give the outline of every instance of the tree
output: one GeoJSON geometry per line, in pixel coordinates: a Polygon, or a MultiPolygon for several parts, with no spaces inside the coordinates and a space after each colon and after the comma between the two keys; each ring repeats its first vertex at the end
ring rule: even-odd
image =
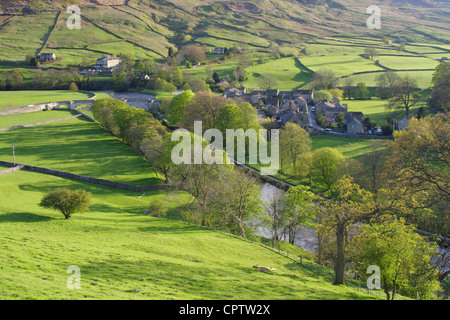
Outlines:
{"type": "Polygon", "coordinates": [[[400,76],[395,72],[390,70],[385,72],[384,72],[377,76],[376,79],[377,84],[378,88],[378,92],[380,96],[387,94],[387,98],[391,98],[393,94],[393,89],[395,84],[400,80],[400,76]]]}
{"type": "Polygon", "coordinates": [[[189,130],[193,130],[194,121],[202,121],[203,130],[206,130],[210,128],[214,128],[216,120],[219,115],[220,109],[228,103],[227,99],[222,96],[217,96],[211,92],[197,92],[190,102],[187,106],[183,117],[182,124],[183,128],[189,130]]]}
{"type": "Polygon", "coordinates": [[[169,172],[173,165],[171,158],[171,153],[173,148],[176,143],[172,142],[170,138],[172,136],[168,133],[164,135],[156,134],[149,135],[144,138],[143,139],[140,146],[140,150],[143,154],[146,159],[150,162],[152,167],[158,170],[164,174],[165,181],[169,183],[170,176],[169,172]]]}
{"type": "Polygon", "coordinates": [[[71,82],[69,88],[70,91],[78,91],[78,87],[75,82],[71,82]]]}
{"type": "Polygon", "coordinates": [[[378,140],[371,141],[371,148],[369,152],[361,157],[358,161],[360,165],[354,165],[352,175],[356,183],[365,189],[371,192],[375,201],[377,198],[378,192],[383,186],[386,180],[385,173],[385,167],[387,152],[382,141],[378,140]]]}
{"type": "Polygon", "coordinates": [[[284,172],[287,172],[293,175],[297,172],[297,163],[301,154],[311,151],[311,139],[308,133],[302,128],[296,124],[292,123],[287,123],[280,131],[280,144],[279,148],[280,152],[281,168],[284,172]]]}
{"type": "Polygon", "coordinates": [[[369,95],[369,91],[365,83],[363,82],[359,82],[356,87],[354,91],[354,97],[360,99],[364,99],[368,97],[369,95]]]}
{"type": "Polygon", "coordinates": [[[328,191],[334,183],[335,183],[337,179],[336,174],[336,170],[339,164],[345,160],[343,156],[340,152],[335,149],[328,147],[324,147],[315,150],[313,154],[312,165],[313,176],[315,180],[322,183],[326,185],[328,191]]]}
{"type": "Polygon", "coordinates": [[[412,78],[407,75],[395,83],[392,89],[392,95],[388,103],[387,107],[390,109],[403,110],[406,112],[406,116],[409,116],[411,108],[415,105],[421,100],[421,96],[417,87],[417,80],[412,78]]]}
{"type": "Polygon", "coordinates": [[[327,100],[328,101],[332,101],[333,97],[331,93],[327,90],[319,90],[314,93],[314,103],[319,103],[319,102],[327,100]]]}
{"type": "Polygon", "coordinates": [[[206,55],[204,50],[201,46],[194,45],[189,45],[185,46],[180,50],[180,54],[186,59],[187,59],[193,63],[198,63],[203,61],[206,59],[206,55]]]}
{"type": "Polygon", "coordinates": [[[221,131],[224,135],[227,129],[238,129],[243,127],[243,117],[242,112],[240,108],[234,104],[228,104],[220,108],[219,113],[215,122],[215,127],[221,131]]]}
{"type": "Polygon", "coordinates": [[[352,88],[354,83],[354,80],[350,77],[345,77],[343,81],[344,91],[346,92],[348,100],[349,99],[351,99],[352,92],[352,88]]]}
{"type": "Polygon", "coordinates": [[[6,72],[6,89],[19,89],[23,88],[24,80],[21,69],[13,69],[13,70],[6,72]]]}
{"type": "Polygon", "coordinates": [[[437,247],[415,232],[414,226],[406,224],[404,219],[399,219],[393,216],[383,216],[378,219],[372,219],[371,224],[364,226],[358,235],[352,239],[352,247],[358,262],[357,271],[365,280],[367,276],[366,270],[371,264],[380,267],[380,278],[387,300],[394,300],[398,289],[412,298],[428,299],[433,297],[435,291],[440,287],[436,278],[437,272],[430,259],[435,255],[437,247]]]}
{"type": "Polygon", "coordinates": [[[266,216],[262,221],[266,223],[270,229],[272,235],[272,239],[271,243],[272,247],[276,247],[276,246],[281,239],[281,234],[282,220],[283,206],[284,192],[280,189],[276,189],[269,197],[270,198],[264,201],[264,205],[266,216]]]}
{"type": "Polygon", "coordinates": [[[220,82],[220,78],[217,72],[214,72],[212,76],[213,79],[216,84],[220,82]]]}
{"type": "Polygon", "coordinates": [[[221,185],[222,187],[219,195],[216,200],[218,206],[217,210],[224,212],[225,217],[231,217],[234,222],[241,237],[246,238],[246,234],[249,230],[254,220],[259,218],[262,213],[261,199],[260,194],[259,187],[255,179],[248,174],[242,169],[237,167],[233,169],[225,171],[224,175],[220,177],[221,185]]]}
{"type": "Polygon", "coordinates": [[[381,129],[384,136],[391,136],[393,132],[393,125],[387,121],[385,120],[381,122],[379,126],[380,126],[381,129]]]}
{"type": "Polygon", "coordinates": [[[335,76],[333,71],[329,69],[320,69],[314,73],[313,80],[317,89],[322,89],[327,90],[332,88],[334,84],[335,80],[335,76]]]}
{"type": "Polygon", "coordinates": [[[342,113],[339,113],[336,117],[336,123],[338,127],[339,128],[343,128],[344,126],[344,115],[346,114],[342,113]]]}
{"type": "Polygon", "coordinates": [[[372,61],[375,56],[378,56],[378,52],[375,47],[371,46],[369,46],[365,48],[365,55],[371,59],[372,61]]]}
{"type": "Polygon", "coordinates": [[[186,90],[188,91],[184,91],[173,98],[172,98],[165,111],[169,124],[173,125],[177,125],[182,121],[183,117],[185,111],[187,106],[195,95],[191,90],[186,90]]]}
{"type": "MultiPolygon", "coordinates": [[[[226,164],[194,164],[192,159],[190,164],[183,163],[173,166],[171,173],[171,181],[172,185],[190,195],[194,201],[191,203],[197,216],[193,217],[195,221],[203,226],[210,226],[214,225],[215,217],[217,210],[215,210],[217,196],[220,192],[222,188],[219,180],[225,175],[227,170],[232,170],[234,166],[226,164]]],[[[209,144],[207,141],[202,140],[204,148],[209,144]]],[[[191,139],[194,140],[194,135],[191,133],[191,139]]],[[[193,158],[194,150],[191,154],[193,158]]]]}
{"type": "Polygon", "coordinates": [[[289,189],[284,198],[281,219],[282,220],[281,224],[287,232],[289,236],[289,242],[293,245],[299,229],[302,226],[308,227],[313,225],[315,207],[313,200],[317,197],[311,192],[309,187],[303,186],[300,185],[289,189]]]}
{"type": "Polygon", "coordinates": [[[336,248],[335,277],[334,284],[338,285],[345,284],[344,276],[345,272],[346,255],[349,232],[349,228],[366,217],[372,214],[375,210],[371,194],[358,186],[351,177],[345,176],[338,181],[334,187],[325,194],[327,198],[331,198],[331,201],[323,200],[323,206],[327,213],[323,223],[334,230],[336,238],[336,248]]]}
{"type": "Polygon", "coordinates": [[[91,200],[91,195],[90,193],[80,189],[78,190],[72,190],[65,188],[58,188],[45,194],[41,201],[38,205],[44,208],[50,208],[61,212],[65,217],[65,219],[70,219],[73,213],[79,212],[83,212],[88,211],[91,200]]]}
{"type": "Polygon", "coordinates": [[[262,128],[262,127],[259,123],[259,118],[258,114],[257,109],[247,102],[240,102],[237,106],[241,109],[242,115],[242,127],[240,127],[244,130],[253,129],[258,130],[262,128]]]}
{"type": "Polygon", "coordinates": [[[261,75],[258,79],[258,83],[259,87],[263,90],[273,89],[277,84],[278,82],[276,78],[270,75],[261,75]]]}
{"type": "Polygon", "coordinates": [[[433,208],[436,214],[440,212],[440,217],[436,216],[436,231],[447,236],[449,231],[448,211],[434,209],[441,204],[449,203],[450,197],[450,115],[441,115],[435,116],[428,116],[419,120],[412,118],[406,130],[394,132],[394,141],[387,142],[388,151],[387,170],[388,183],[393,188],[392,195],[396,194],[400,198],[409,199],[413,196],[421,196],[424,202],[408,200],[411,206],[433,208]]]}
{"type": "Polygon", "coordinates": [[[433,75],[432,82],[433,86],[431,95],[430,106],[440,111],[446,112],[450,110],[450,99],[449,95],[450,89],[450,62],[442,62],[437,66],[433,75]]]}

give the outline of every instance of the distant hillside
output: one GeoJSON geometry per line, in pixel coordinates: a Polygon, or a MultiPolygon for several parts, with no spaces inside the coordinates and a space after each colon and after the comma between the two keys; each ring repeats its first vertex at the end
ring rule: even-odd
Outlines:
{"type": "Polygon", "coordinates": [[[203,45],[209,48],[220,47],[230,47],[243,42],[252,50],[269,52],[273,46],[283,47],[292,52],[302,50],[305,42],[318,37],[340,36],[379,39],[384,36],[396,39],[402,38],[409,42],[444,44],[450,43],[448,17],[450,13],[450,5],[447,1],[429,0],[391,0],[380,5],[382,10],[382,30],[371,30],[367,28],[367,6],[374,4],[372,0],[351,1],[345,0],[253,0],[246,1],[228,0],[221,1],[205,0],[138,0],[77,0],[54,1],[46,0],[18,1],[2,0],[0,20],[0,60],[14,63],[22,60],[26,54],[39,52],[48,48],[52,50],[72,50],[60,53],[66,63],[80,64],[82,55],[92,59],[102,54],[119,53],[124,50],[134,53],[137,58],[151,57],[157,59],[167,56],[168,48],[192,44],[203,45]],[[83,22],[81,31],[67,29],[66,22],[69,16],[65,9],[70,4],[80,4],[83,22]],[[28,27],[31,22],[33,29],[28,27]]]}

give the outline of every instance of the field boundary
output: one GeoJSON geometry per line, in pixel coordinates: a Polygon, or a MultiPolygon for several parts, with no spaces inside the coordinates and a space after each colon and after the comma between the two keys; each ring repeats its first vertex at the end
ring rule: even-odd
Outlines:
{"type": "Polygon", "coordinates": [[[101,179],[80,175],[62,171],[40,167],[23,164],[16,164],[9,162],[4,161],[0,161],[0,165],[12,167],[8,169],[2,171],[7,171],[15,168],[16,167],[21,167],[13,171],[15,171],[23,169],[32,171],[56,176],[64,178],[73,179],[102,185],[111,187],[116,188],[138,192],[152,191],[157,190],[161,190],[174,189],[174,187],[170,185],[160,185],[138,186],[101,179]]]}

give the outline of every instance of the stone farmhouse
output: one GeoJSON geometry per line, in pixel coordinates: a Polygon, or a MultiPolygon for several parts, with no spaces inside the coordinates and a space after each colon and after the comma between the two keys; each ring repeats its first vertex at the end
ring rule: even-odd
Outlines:
{"type": "Polygon", "coordinates": [[[363,118],[363,114],[360,112],[349,112],[344,115],[344,124],[346,127],[346,132],[350,134],[362,134],[364,131],[364,127],[362,123],[363,118]]]}
{"type": "Polygon", "coordinates": [[[49,61],[56,60],[56,56],[55,53],[43,53],[41,54],[36,56],[39,62],[44,62],[49,61]]]}
{"type": "Polygon", "coordinates": [[[336,117],[340,113],[347,113],[347,104],[341,104],[339,99],[335,98],[334,97],[332,102],[325,100],[324,100],[315,105],[315,109],[316,115],[320,113],[324,115],[327,122],[330,123],[335,122],[336,117]]]}
{"type": "Polygon", "coordinates": [[[210,52],[213,54],[224,54],[225,52],[225,48],[221,47],[216,47],[215,49],[210,52]]]}
{"type": "Polygon", "coordinates": [[[109,57],[104,57],[97,59],[97,63],[93,66],[96,67],[96,66],[99,67],[101,69],[111,69],[120,64],[121,61],[120,58],[116,57],[112,57],[108,56],[109,57]]]}

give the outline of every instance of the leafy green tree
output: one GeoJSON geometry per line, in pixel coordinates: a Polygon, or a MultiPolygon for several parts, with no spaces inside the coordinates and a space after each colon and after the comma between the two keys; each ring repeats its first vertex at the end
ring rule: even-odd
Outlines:
{"type": "Polygon", "coordinates": [[[70,91],[78,91],[78,87],[75,82],[71,82],[69,88],[70,91]]]}
{"type": "MultiPolygon", "coordinates": [[[[449,115],[441,114],[436,116],[427,116],[419,120],[412,118],[408,127],[404,130],[394,132],[394,140],[387,142],[388,158],[386,162],[387,182],[392,188],[390,194],[398,199],[407,199],[410,207],[425,207],[433,210],[432,220],[427,219],[421,222],[425,224],[429,230],[446,236],[449,232],[449,221],[448,210],[440,205],[450,203],[450,126],[449,115]],[[413,200],[413,197],[419,197],[421,201],[413,200]]],[[[417,215],[413,215],[413,223],[418,224],[422,219],[417,215]]]]}
{"type": "Polygon", "coordinates": [[[221,131],[225,134],[227,129],[238,129],[243,127],[243,116],[242,112],[240,108],[234,104],[228,104],[222,107],[221,107],[217,118],[215,122],[215,127],[221,131]]]}
{"type": "Polygon", "coordinates": [[[186,90],[174,97],[172,99],[167,107],[165,111],[169,124],[173,125],[177,125],[183,119],[183,115],[185,111],[187,106],[195,95],[191,90],[186,90]]]}
{"type": "Polygon", "coordinates": [[[327,90],[319,90],[314,93],[314,101],[316,104],[320,102],[325,100],[330,101],[334,98],[333,97],[331,93],[327,90]]]}
{"type": "Polygon", "coordinates": [[[318,69],[314,74],[313,80],[315,85],[315,88],[321,90],[327,90],[333,88],[336,79],[333,71],[329,69],[318,69]]]}
{"type": "Polygon", "coordinates": [[[437,66],[433,75],[432,82],[433,86],[431,95],[430,106],[438,110],[446,112],[450,110],[450,99],[448,94],[450,91],[450,62],[442,62],[437,66]]]}
{"type": "Polygon", "coordinates": [[[212,77],[214,81],[216,84],[220,82],[220,78],[217,72],[214,72],[212,77]]]}
{"type": "Polygon", "coordinates": [[[334,284],[338,285],[345,284],[345,267],[347,251],[347,241],[349,234],[349,228],[358,222],[372,214],[375,210],[374,202],[372,200],[372,195],[368,192],[360,188],[350,176],[345,176],[337,182],[335,186],[325,194],[327,199],[333,199],[330,201],[324,200],[323,204],[326,214],[321,224],[331,229],[333,229],[336,237],[335,274],[334,284]]]}
{"type": "Polygon", "coordinates": [[[311,227],[313,223],[315,208],[313,201],[317,197],[311,192],[309,187],[300,185],[289,189],[285,196],[282,212],[282,221],[281,223],[283,227],[287,232],[289,236],[289,242],[293,245],[300,226],[311,227]]]}
{"type": "Polygon", "coordinates": [[[384,136],[391,136],[393,132],[393,128],[392,124],[385,120],[382,123],[381,121],[380,127],[384,136]]]}
{"type": "Polygon", "coordinates": [[[220,177],[221,191],[217,198],[217,210],[223,212],[225,218],[230,217],[234,222],[241,237],[246,238],[246,234],[250,231],[254,220],[259,220],[262,213],[261,199],[260,194],[259,187],[256,180],[248,174],[242,169],[237,167],[233,169],[225,171],[223,175],[220,177]]]}
{"type": "Polygon", "coordinates": [[[45,194],[41,201],[38,205],[44,208],[50,208],[59,211],[64,215],[66,219],[70,219],[73,214],[77,212],[83,212],[88,211],[91,200],[91,194],[83,190],[72,190],[65,188],[58,188],[45,194]]]}
{"type": "Polygon", "coordinates": [[[410,76],[406,76],[402,78],[395,83],[392,89],[392,95],[389,100],[387,108],[392,109],[399,110],[403,110],[406,112],[406,116],[409,116],[411,108],[415,105],[421,101],[421,96],[420,91],[417,87],[417,80],[409,77],[410,76]]]}
{"type": "Polygon", "coordinates": [[[363,82],[359,82],[356,87],[354,91],[354,97],[360,99],[364,99],[368,97],[369,95],[369,91],[365,83],[363,82]]]}
{"type": "Polygon", "coordinates": [[[283,171],[292,175],[296,174],[299,156],[304,153],[310,152],[312,143],[309,134],[302,128],[298,125],[293,123],[287,123],[280,131],[280,144],[279,148],[280,152],[281,168],[283,171]]]}
{"type": "Polygon", "coordinates": [[[335,183],[337,179],[336,174],[338,165],[345,161],[344,157],[338,150],[328,147],[324,147],[315,150],[313,154],[312,165],[313,176],[316,181],[325,184],[328,190],[335,183]]]}
{"type": "Polygon", "coordinates": [[[440,288],[436,277],[438,272],[430,262],[436,251],[437,245],[430,242],[415,232],[415,226],[407,225],[404,219],[399,219],[393,216],[383,216],[379,219],[372,219],[371,224],[365,225],[357,236],[352,239],[352,249],[356,254],[358,272],[365,281],[367,277],[366,269],[373,264],[380,268],[381,284],[388,300],[394,300],[398,291],[413,298],[428,299],[435,297],[435,292],[440,288]]]}

